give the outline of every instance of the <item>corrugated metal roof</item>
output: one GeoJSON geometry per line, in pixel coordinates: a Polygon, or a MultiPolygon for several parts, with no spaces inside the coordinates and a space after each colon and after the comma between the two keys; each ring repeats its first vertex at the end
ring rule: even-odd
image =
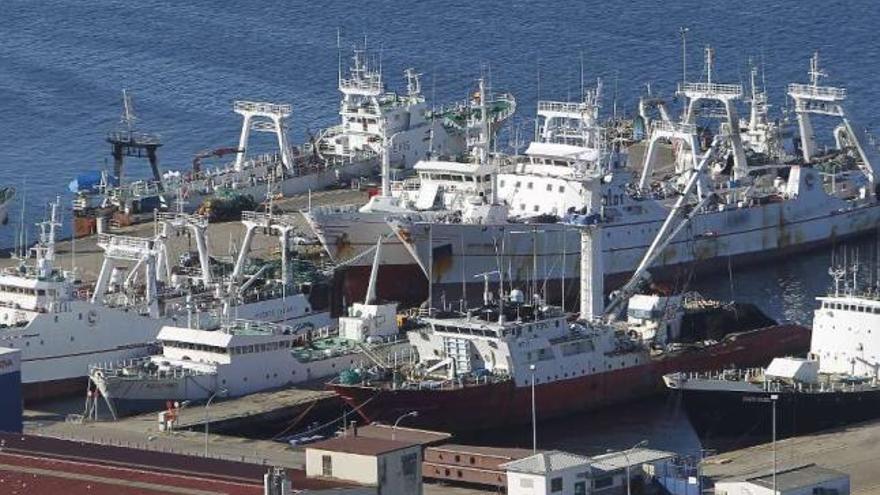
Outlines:
{"type": "Polygon", "coordinates": [[[675,457],[675,453],[670,452],[643,448],[639,448],[628,451],[621,451],[600,455],[592,458],[592,468],[604,471],[614,471],[626,468],[628,466],[637,466],[642,464],[654,462],[675,457]]]}
{"type": "Polygon", "coordinates": [[[590,458],[555,450],[540,453],[521,459],[503,464],[499,466],[513,472],[536,474],[544,474],[578,466],[590,466],[590,458]]]}

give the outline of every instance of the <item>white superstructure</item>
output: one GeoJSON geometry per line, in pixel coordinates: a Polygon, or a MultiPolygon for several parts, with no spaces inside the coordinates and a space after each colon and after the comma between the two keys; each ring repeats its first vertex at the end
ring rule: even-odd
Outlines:
{"type": "Polygon", "coordinates": [[[41,223],[40,240],[33,249],[34,262],[4,271],[0,276],[0,346],[22,349],[22,382],[33,391],[25,393],[30,397],[47,396],[67,392],[87,375],[89,364],[126,360],[148,354],[162,325],[190,324],[205,328],[216,327],[223,315],[300,324],[308,321],[315,327],[328,325],[329,313],[313,310],[305,295],[264,279],[253,276],[248,285],[236,284],[230,290],[211,278],[204,232],[205,219],[193,215],[179,214],[161,216],[162,230],[156,238],[102,235],[97,244],[106,252],[101,272],[94,288],[79,284],[75,271],[63,271],[54,266],[56,229],[60,226],[56,201],[49,221],[41,223]],[[169,264],[165,240],[175,226],[179,228],[193,227],[199,249],[201,270],[191,274],[183,273],[169,264]]]}
{"type": "MultiPolygon", "coordinates": [[[[706,82],[681,84],[679,92],[687,101],[684,122],[661,120],[652,121],[645,162],[639,175],[627,168],[615,167],[610,159],[597,168],[588,160],[555,163],[528,161],[534,172],[499,177],[499,200],[509,199],[511,217],[550,214],[561,216],[575,209],[568,222],[603,225],[606,274],[620,278],[634,271],[684,190],[704,151],[705,136],[697,134],[696,116],[718,116],[717,107],[723,108],[715,147],[711,149],[708,166],[699,172],[694,190],[684,198],[690,222],[676,234],[654,264],[660,271],[686,265],[726,262],[729,257],[755,258],[808,248],[839,238],[872,231],[880,220],[872,149],[862,145],[842,106],[847,92],[840,88],[820,86],[815,76],[809,85],[790,85],[789,94],[796,100],[796,112],[802,124],[801,148],[806,150],[802,161],[749,165],[735,103],[743,92],[741,86],[716,83],[709,78],[706,82]],[[809,119],[816,114],[839,118],[843,124],[834,131],[839,148],[818,153],[809,119]],[[660,170],[658,147],[662,142],[671,142],[677,158],[668,170],[660,170]],[[565,170],[570,178],[564,183],[562,174],[550,174],[550,169],[565,170]]],[[[435,282],[435,295],[442,291],[455,298],[469,282],[470,274],[503,269],[511,281],[576,279],[579,242],[577,230],[562,223],[523,223],[481,224],[453,223],[409,216],[390,220],[424,274],[435,282]],[[504,257],[504,266],[498,266],[498,257],[504,257]]],[[[776,130],[760,125],[760,118],[753,129],[775,134],[776,130]]],[[[575,104],[558,107],[576,115],[575,104]]],[[[584,151],[574,150],[571,158],[584,151]]]]}
{"type": "Polygon", "coordinates": [[[382,263],[388,265],[405,264],[411,262],[410,254],[393,235],[385,220],[390,216],[417,214],[430,218],[449,215],[459,218],[480,219],[496,216],[495,221],[502,221],[506,215],[506,210],[500,212],[487,207],[496,203],[497,185],[495,181],[497,165],[490,155],[493,131],[515,111],[515,99],[507,94],[488,96],[485,80],[480,79],[478,89],[467,106],[437,114],[448,126],[459,129],[468,139],[469,161],[435,152],[414,164],[414,176],[400,180],[391,180],[390,173],[393,146],[390,132],[385,134],[382,155],[382,193],[372,197],[366,205],[349,205],[318,207],[303,212],[311,228],[336,264],[362,266],[370,265],[370,257],[366,256],[380,235],[387,237],[382,263]]]}
{"type": "MultiPolygon", "coordinates": [[[[211,331],[193,327],[191,319],[186,326],[167,326],[162,328],[157,338],[162,347],[162,354],[112,365],[98,365],[90,367],[89,376],[116,416],[119,408],[134,410],[160,406],[166,401],[203,400],[221,392],[227,396],[239,396],[330,376],[349,367],[368,364],[384,366],[409,356],[408,347],[399,337],[396,303],[381,303],[377,301],[375,281],[381,249],[381,238],[377,243],[370,288],[363,303],[355,303],[344,317],[338,320],[338,333],[328,319],[324,321],[308,318],[290,320],[284,325],[241,319],[225,320],[217,330],[211,331]]],[[[246,249],[259,221],[250,214],[245,244],[246,249]]],[[[285,231],[283,223],[263,221],[263,228],[285,231]]]]}
{"type": "MultiPolygon", "coordinates": [[[[232,320],[213,331],[177,326],[164,326],[156,336],[162,348],[161,354],[110,365],[93,365],[88,375],[111,408],[113,415],[130,411],[162,408],[167,401],[191,401],[206,400],[217,392],[227,397],[235,397],[330,376],[350,366],[371,364],[359,342],[335,337],[328,327],[317,328],[307,325],[288,326],[247,320],[232,320]]],[[[370,350],[373,356],[405,349],[392,343],[370,350]]]]}
{"type": "Polygon", "coordinates": [[[876,290],[862,291],[856,290],[854,274],[853,287],[840,288],[842,272],[834,272],[836,283],[834,294],[817,298],[819,306],[814,313],[810,358],[819,362],[820,373],[837,374],[880,378],[880,295],[876,290]]]}
{"type": "MultiPolygon", "coordinates": [[[[159,322],[137,312],[90,302],[81,296],[75,272],[64,271],[55,267],[55,233],[60,224],[58,218],[58,202],[52,204],[50,220],[39,224],[41,229],[39,241],[33,249],[34,262],[5,270],[0,277],[0,346],[16,348],[22,350],[22,381],[26,388],[40,383],[49,395],[59,388],[63,389],[67,380],[85,377],[89,364],[95,361],[124,359],[145,354],[158,329],[159,322]]],[[[34,393],[26,390],[26,397],[34,393]]]]}
{"type": "Polygon", "coordinates": [[[117,206],[126,212],[137,212],[139,202],[160,196],[166,206],[182,199],[188,212],[195,210],[204,199],[218,193],[248,194],[260,202],[268,196],[298,194],[321,189],[344,180],[371,174],[378,165],[385,137],[389,138],[387,145],[392,166],[407,168],[429,155],[458,156],[465,151],[465,136],[441,118],[434,118],[421,92],[420,75],[411,69],[406,70],[407,91],[402,94],[387,90],[380,64],[374,63],[366,49],[357,48],[347,74],[339,69],[338,88],[341,94],[340,124],[322,131],[301,146],[291,147],[287,138],[293,106],[283,103],[240,100],[233,103],[233,111],[243,119],[237,148],[224,148],[198,154],[191,172],[168,171],[155,181],[136,181],[116,187],[103,184],[104,204],[117,206]],[[278,149],[273,153],[256,153],[251,148],[251,132],[266,132],[273,135],[278,149]],[[234,153],[235,160],[214,168],[202,166],[201,158],[220,157],[234,153]]]}

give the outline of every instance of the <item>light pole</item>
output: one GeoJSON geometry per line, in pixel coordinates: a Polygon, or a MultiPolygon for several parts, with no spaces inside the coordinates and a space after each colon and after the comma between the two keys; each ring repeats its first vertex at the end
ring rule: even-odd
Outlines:
{"type": "Polygon", "coordinates": [[[532,428],[532,440],[533,454],[536,453],[537,447],[536,418],[535,384],[535,373],[536,367],[534,364],[530,364],[529,368],[531,372],[531,406],[532,428]]]}
{"type": "Polygon", "coordinates": [[[777,493],[777,456],[776,439],[777,435],[776,426],[776,405],[779,397],[778,394],[771,394],[770,398],[772,405],[772,430],[773,464],[772,482],[774,495],[777,493]]]}
{"type": "Polygon", "coordinates": [[[209,440],[209,408],[214,398],[218,395],[225,396],[229,391],[225,388],[220,388],[211,395],[206,403],[204,408],[205,414],[205,436],[204,453],[204,457],[208,458],[209,440]]]}
{"type": "Polygon", "coordinates": [[[682,83],[687,83],[687,76],[686,53],[686,38],[689,28],[685,27],[680,27],[680,30],[679,30],[682,42],[682,68],[683,74],[682,83]]]}
{"type": "Polygon", "coordinates": [[[395,432],[398,425],[402,420],[408,417],[418,417],[418,411],[411,411],[404,414],[397,418],[392,427],[391,434],[391,440],[396,440],[395,432]]]}
{"type": "Polygon", "coordinates": [[[627,495],[631,495],[631,485],[630,464],[630,460],[629,455],[632,451],[636,449],[644,446],[648,444],[648,440],[642,440],[635,445],[629,449],[623,451],[624,456],[626,460],[626,481],[627,495]]]}

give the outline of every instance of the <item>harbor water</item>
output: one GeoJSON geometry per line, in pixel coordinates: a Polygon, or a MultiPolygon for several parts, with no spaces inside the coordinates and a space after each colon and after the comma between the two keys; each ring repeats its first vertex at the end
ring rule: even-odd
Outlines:
{"type": "MultiPolygon", "coordinates": [[[[161,168],[187,170],[196,152],[236,144],[240,122],[232,110],[233,99],[250,99],[293,104],[291,139],[294,143],[337,121],[336,78],[340,53],[347,58],[351,45],[366,42],[380,53],[386,81],[393,87],[403,88],[403,69],[413,67],[423,73],[424,94],[436,104],[465,100],[480,74],[488,76],[495,89],[514,92],[520,105],[512,126],[529,135],[536,99],[577,100],[582,81],[602,77],[605,83],[604,115],[629,113],[648,82],[655,94],[670,96],[682,74],[681,26],[688,26],[687,70],[694,80],[703,70],[702,47],[708,43],[716,47],[716,80],[747,83],[749,58],[761,64],[773,115],[791,103],[783,95],[789,81],[804,81],[811,51],[819,50],[831,83],[849,88],[849,110],[860,129],[880,125],[880,92],[873,78],[880,63],[880,47],[874,38],[880,10],[867,2],[863,8],[841,0],[792,3],[749,0],[734,3],[687,0],[673,3],[636,0],[617,5],[604,2],[497,1],[400,3],[388,0],[360,2],[263,2],[143,0],[135,3],[118,0],[3,0],[0,12],[0,183],[20,191],[7,226],[0,230],[0,248],[12,247],[23,223],[33,236],[31,225],[44,216],[46,202],[65,191],[77,173],[108,167],[109,148],[104,135],[120,121],[122,88],[133,94],[138,128],[162,134],[161,168]]],[[[831,251],[823,250],[767,266],[734,270],[710,279],[694,279],[687,285],[709,296],[752,302],[775,318],[809,323],[815,296],[828,289],[831,251]]],[[[660,398],[613,414],[576,418],[541,428],[545,446],[594,453],[599,448],[621,448],[647,437],[658,447],[682,451],[700,448],[680,409],[672,401],[660,398]]],[[[875,253],[873,240],[854,244],[864,261],[875,253]]],[[[132,161],[127,167],[131,175],[147,176],[148,166],[132,161]]],[[[512,443],[527,443],[530,431],[507,434],[512,443]]],[[[498,147],[507,145],[508,129],[498,147]]],[[[271,138],[262,143],[271,150],[271,138]]]]}

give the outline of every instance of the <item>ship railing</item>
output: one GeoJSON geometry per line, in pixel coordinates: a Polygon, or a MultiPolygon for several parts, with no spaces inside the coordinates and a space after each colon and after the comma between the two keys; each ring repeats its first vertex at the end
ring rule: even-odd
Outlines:
{"type": "Polygon", "coordinates": [[[791,83],[788,87],[788,92],[791,97],[802,97],[814,99],[829,100],[843,100],[847,97],[847,92],[845,88],[841,88],[828,86],[816,86],[808,84],[791,83]]]}
{"type": "Polygon", "coordinates": [[[315,206],[308,210],[308,213],[322,214],[345,213],[352,213],[357,212],[362,205],[354,204],[344,204],[342,205],[327,205],[315,206]]]}
{"type": "Polygon", "coordinates": [[[452,390],[475,386],[480,386],[507,380],[511,377],[505,374],[497,374],[471,375],[461,375],[453,379],[435,380],[420,380],[406,384],[406,388],[421,390],[452,390]]]}
{"type": "Polygon", "coordinates": [[[108,132],[107,139],[114,142],[150,145],[159,145],[161,141],[160,135],[152,133],[141,132],[122,130],[117,131],[108,132]]]}
{"type": "Polygon", "coordinates": [[[360,93],[374,94],[377,95],[382,93],[384,89],[382,79],[374,76],[369,78],[355,78],[339,79],[339,89],[343,91],[352,91],[360,93]]]}
{"type": "Polygon", "coordinates": [[[589,109],[589,105],[582,102],[569,102],[547,101],[538,101],[538,112],[547,112],[571,114],[576,114],[578,115],[589,109]]]}
{"type": "Polygon", "coordinates": [[[702,82],[686,82],[678,84],[678,94],[686,94],[704,96],[716,96],[741,97],[743,93],[743,89],[741,85],[737,84],[725,84],[702,82]]]}
{"type": "Polygon", "coordinates": [[[669,121],[657,120],[651,123],[651,127],[652,131],[659,131],[672,132],[691,135],[696,134],[696,125],[669,121]]]}
{"type": "Polygon", "coordinates": [[[240,112],[265,113],[275,115],[289,115],[292,111],[292,106],[289,104],[278,104],[267,102],[239,101],[234,101],[233,111],[240,112]]]}
{"type": "Polygon", "coordinates": [[[421,186],[421,180],[416,177],[412,178],[408,178],[403,180],[399,180],[391,181],[391,187],[392,191],[416,191],[420,190],[421,186]]]}
{"type": "Polygon", "coordinates": [[[269,221],[274,217],[268,213],[247,210],[241,212],[241,222],[251,222],[256,223],[262,225],[268,225],[269,221]]]}
{"type": "Polygon", "coordinates": [[[107,248],[128,248],[136,250],[148,249],[152,246],[154,241],[152,239],[132,236],[127,236],[114,234],[103,233],[98,234],[97,245],[107,248]]]}
{"type": "Polygon", "coordinates": [[[720,370],[704,372],[688,372],[684,373],[684,379],[702,379],[728,381],[747,381],[757,379],[764,380],[764,368],[752,368],[720,370]]]}
{"type": "Polygon", "coordinates": [[[208,223],[208,219],[206,216],[199,214],[194,214],[179,212],[156,212],[156,219],[161,222],[176,223],[186,223],[201,227],[206,227],[208,223]]]}
{"type": "Polygon", "coordinates": [[[180,366],[173,366],[166,368],[148,369],[143,366],[151,361],[151,357],[144,357],[125,360],[112,363],[89,365],[89,376],[95,376],[95,374],[100,373],[101,377],[136,381],[141,380],[178,379],[192,376],[200,376],[212,374],[209,372],[197,369],[180,366]]]}

